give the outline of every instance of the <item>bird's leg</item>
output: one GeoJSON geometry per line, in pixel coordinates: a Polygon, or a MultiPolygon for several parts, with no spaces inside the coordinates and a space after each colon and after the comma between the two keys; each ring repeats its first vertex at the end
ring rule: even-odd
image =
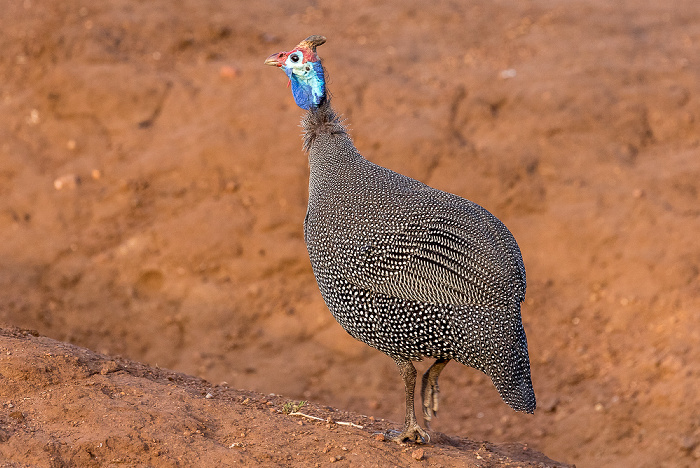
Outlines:
{"type": "Polygon", "coordinates": [[[416,378],[417,372],[411,361],[400,358],[394,358],[398,366],[405,385],[406,407],[405,420],[402,432],[397,435],[387,435],[390,439],[400,443],[407,439],[418,443],[428,443],[431,437],[419,426],[415,415],[414,402],[414,397],[416,378]]]}
{"type": "Polygon", "coordinates": [[[422,391],[421,391],[423,411],[424,420],[427,428],[430,429],[430,422],[433,416],[437,416],[438,406],[438,397],[439,393],[438,378],[440,373],[449,361],[449,359],[444,359],[440,358],[435,361],[422,377],[422,391]]]}

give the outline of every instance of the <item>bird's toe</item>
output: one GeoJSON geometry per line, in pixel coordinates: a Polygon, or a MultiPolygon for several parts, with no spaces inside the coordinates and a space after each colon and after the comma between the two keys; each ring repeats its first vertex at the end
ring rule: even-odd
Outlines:
{"type": "Polygon", "coordinates": [[[388,432],[385,436],[388,440],[391,440],[397,443],[402,443],[406,441],[422,444],[426,444],[430,442],[430,435],[416,424],[413,425],[405,428],[400,432],[392,430],[388,432]]]}
{"type": "Polygon", "coordinates": [[[437,384],[425,386],[422,397],[422,404],[424,420],[428,428],[430,428],[430,422],[433,417],[437,417],[437,413],[439,408],[439,389],[437,384]]]}

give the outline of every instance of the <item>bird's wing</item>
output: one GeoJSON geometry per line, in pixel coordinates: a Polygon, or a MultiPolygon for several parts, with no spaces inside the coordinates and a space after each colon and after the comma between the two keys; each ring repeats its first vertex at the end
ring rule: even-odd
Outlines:
{"type": "Polygon", "coordinates": [[[426,197],[426,191],[404,206],[412,207],[401,218],[410,220],[393,226],[388,222],[380,229],[367,230],[362,242],[355,244],[347,279],[359,287],[398,298],[433,303],[456,304],[476,304],[487,306],[510,308],[514,302],[523,301],[526,285],[525,272],[520,251],[513,236],[500,221],[480,206],[453,195],[435,190],[426,197]]]}

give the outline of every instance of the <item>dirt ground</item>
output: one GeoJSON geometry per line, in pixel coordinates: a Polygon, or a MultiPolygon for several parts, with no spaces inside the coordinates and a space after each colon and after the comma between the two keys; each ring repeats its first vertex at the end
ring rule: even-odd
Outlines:
{"type": "Polygon", "coordinates": [[[385,440],[383,433],[394,427],[393,423],[312,403],[300,406],[300,402],[275,395],[232,389],[225,385],[214,385],[195,377],[147,366],[120,358],[112,358],[62,342],[39,336],[34,332],[14,328],[0,330],[0,359],[5,380],[0,390],[4,413],[0,430],[0,461],[3,467],[44,466],[56,467],[119,466],[192,466],[221,467],[237,465],[252,466],[302,466],[375,467],[396,466],[463,467],[504,466],[511,467],[564,468],[572,466],[552,461],[526,444],[516,443],[494,444],[434,433],[431,445],[396,444],[385,440]]]}
{"type": "Polygon", "coordinates": [[[4,327],[0,371],[0,454],[19,467],[123,463],[168,466],[202,463],[325,464],[333,459],[355,466],[457,463],[448,455],[464,456],[464,466],[555,462],[522,458],[523,447],[576,466],[694,467],[700,458],[700,78],[700,4],[696,0],[646,1],[561,0],[437,2],[405,1],[132,1],[4,1],[0,25],[0,323],[4,327]],[[538,404],[535,415],[516,414],[502,402],[486,375],[452,363],[441,376],[441,415],[434,423],[437,444],[426,447],[423,462],[412,459],[415,448],[373,440],[372,430],[399,426],[403,416],[403,384],[391,359],[349,337],[331,317],[317,290],[301,235],[307,192],[307,160],[301,149],[300,116],[281,71],[262,65],[268,54],[289,48],[312,33],[329,37],[319,52],[329,73],[335,108],[346,117],[356,144],[368,159],[481,204],[505,222],[520,243],[529,279],[523,313],[538,404]],[[309,400],[309,413],[366,426],[363,430],[282,414],[283,402],[309,400]],[[36,438],[42,451],[24,450],[36,438]],[[11,327],[36,330],[42,338],[11,327]]]}

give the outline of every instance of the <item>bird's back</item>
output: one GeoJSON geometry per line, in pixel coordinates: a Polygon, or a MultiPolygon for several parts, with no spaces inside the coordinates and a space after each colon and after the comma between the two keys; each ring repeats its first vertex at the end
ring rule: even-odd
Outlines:
{"type": "Polygon", "coordinates": [[[315,135],[308,147],[310,164],[309,201],[305,234],[308,247],[324,256],[319,268],[331,263],[343,271],[343,276],[360,287],[402,299],[457,305],[470,304],[507,309],[523,300],[526,286],[525,272],[520,251],[514,238],[505,225],[481,206],[455,195],[434,189],[420,182],[372,163],[361,156],[340,126],[339,131],[315,135]]]}

